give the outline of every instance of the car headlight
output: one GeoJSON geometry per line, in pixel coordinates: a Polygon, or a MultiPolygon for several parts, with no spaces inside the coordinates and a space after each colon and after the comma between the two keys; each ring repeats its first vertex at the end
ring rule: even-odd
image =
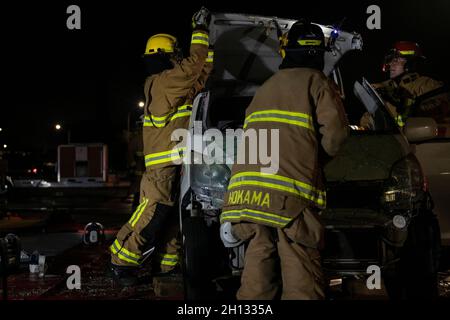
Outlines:
{"type": "Polygon", "coordinates": [[[416,203],[421,200],[425,190],[424,178],[421,166],[417,159],[414,156],[410,155],[394,164],[391,170],[390,178],[384,190],[382,202],[385,208],[390,211],[399,210],[406,210],[414,208],[416,203]]]}
{"type": "Polygon", "coordinates": [[[200,199],[211,203],[214,208],[222,208],[224,201],[224,197],[231,175],[231,170],[226,164],[214,164],[210,165],[204,164],[192,164],[192,181],[191,185],[192,189],[200,199]]]}

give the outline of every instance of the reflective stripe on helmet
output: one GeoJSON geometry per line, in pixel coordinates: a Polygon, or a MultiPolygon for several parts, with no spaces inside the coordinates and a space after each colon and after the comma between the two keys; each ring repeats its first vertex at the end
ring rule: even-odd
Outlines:
{"type": "Polygon", "coordinates": [[[319,207],[324,207],[326,203],[326,192],[319,190],[304,182],[279,175],[269,174],[258,172],[242,172],[236,174],[231,177],[228,189],[229,190],[243,186],[254,186],[288,192],[300,197],[307,199],[316,203],[319,207]]]}
{"type": "Polygon", "coordinates": [[[415,53],[415,51],[413,50],[401,50],[400,49],[399,54],[404,55],[414,55],[415,53]]]}

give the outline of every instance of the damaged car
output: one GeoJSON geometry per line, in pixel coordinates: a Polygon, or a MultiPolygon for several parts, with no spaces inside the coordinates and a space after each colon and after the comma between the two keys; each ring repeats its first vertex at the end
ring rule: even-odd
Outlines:
{"type": "MultiPolygon", "coordinates": [[[[428,118],[419,118],[408,122],[406,133],[399,129],[380,97],[366,80],[348,81],[342,76],[342,58],[350,52],[362,50],[362,39],[360,35],[320,24],[330,49],[326,52],[324,73],[334,82],[342,97],[347,113],[357,110],[368,111],[374,116],[374,130],[365,130],[355,123],[350,125],[350,136],[335,158],[325,165],[327,207],[321,214],[326,230],[326,243],[322,258],[322,265],[330,281],[338,278],[343,280],[368,276],[367,270],[371,265],[379,266],[389,295],[394,298],[411,297],[426,294],[433,297],[437,291],[437,263],[440,243],[438,222],[432,210],[431,198],[421,165],[412,151],[411,143],[434,138],[435,134],[428,118]],[[411,282],[411,278],[420,279],[420,285],[411,282]]],[[[232,297],[239,286],[239,277],[242,270],[246,244],[229,237],[230,230],[220,226],[220,215],[240,137],[235,135],[235,144],[224,143],[223,163],[205,161],[210,155],[202,134],[207,130],[215,129],[224,134],[243,127],[246,109],[260,85],[278,70],[281,60],[278,50],[280,33],[287,32],[296,20],[241,14],[216,13],[211,16],[210,38],[215,50],[214,70],[203,93],[199,94],[194,101],[189,129],[191,138],[186,151],[192,161],[184,162],[180,192],[179,211],[183,242],[183,257],[186,297],[190,299],[212,298],[222,295],[232,297]]]]}

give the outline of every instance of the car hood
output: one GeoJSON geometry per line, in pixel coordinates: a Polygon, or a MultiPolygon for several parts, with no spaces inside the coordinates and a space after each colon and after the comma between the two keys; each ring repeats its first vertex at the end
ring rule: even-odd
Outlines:
{"type": "MultiPolygon", "coordinates": [[[[211,20],[210,29],[210,41],[214,48],[215,53],[214,74],[211,76],[212,80],[233,80],[251,82],[258,84],[262,83],[277,71],[282,59],[278,53],[279,45],[277,30],[277,23],[282,33],[287,32],[296,20],[246,14],[214,13],[211,20]]],[[[326,52],[324,74],[329,75],[335,65],[344,54],[350,50],[362,50],[362,40],[360,34],[339,31],[338,35],[332,52],[326,52]]],[[[334,28],[318,24],[321,27],[327,40],[327,42],[334,28]]]]}
{"type": "Polygon", "coordinates": [[[364,181],[373,180],[383,180],[389,178],[391,169],[394,163],[409,153],[409,148],[407,143],[403,137],[399,134],[391,134],[390,133],[373,135],[367,134],[351,135],[346,141],[335,158],[334,158],[326,165],[324,169],[326,180],[328,182],[364,181]]]}

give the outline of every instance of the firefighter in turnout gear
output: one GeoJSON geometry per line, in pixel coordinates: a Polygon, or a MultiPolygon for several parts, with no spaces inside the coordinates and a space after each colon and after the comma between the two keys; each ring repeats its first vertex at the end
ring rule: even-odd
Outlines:
{"type": "MultiPolygon", "coordinates": [[[[259,88],[247,110],[244,125],[244,132],[264,130],[279,129],[279,170],[275,173],[266,173],[261,164],[234,164],[231,178],[225,198],[225,204],[220,218],[222,223],[231,223],[233,235],[242,240],[248,241],[240,287],[236,297],[241,300],[275,299],[281,293],[281,299],[324,299],[324,281],[321,269],[320,251],[324,243],[324,229],[319,217],[319,210],[326,206],[326,196],[322,179],[323,161],[337,153],[348,134],[348,122],[340,98],[322,71],[324,66],[325,39],[321,27],[299,20],[291,28],[288,33],[282,36],[280,50],[283,60],[279,70],[259,88]]],[[[241,146],[248,156],[244,138],[241,146]]]]}
{"type": "Polygon", "coordinates": [[[175,148],[181,141],[172,141],[171,135],[174,130],[181,128],[187,129],[191,113],[191,105],[196,94],[203,89],[212,65],[213,55],[209,48],[208,30],[210,17],[209,11],[203,8],[193,16],[193,30],[189,57],[182,59],[175,37],[167,34],[156,34],[148,40],[144,58],[149,76],[145,81],[144,90],[145,98],[143,132],[143,148],[145,163],[145,172],[142,178],[139,205],[129,220],[121,229],[111,247],[111,268],[114,276],[124,285],[136,284],[136,271],[146,258],[152,254],[152,264],[158,264],[162,273],[173,271],[179,263],[178,254],[180,247],[177,237],[179,232],[178,217],[176,210],[177,191],[180,174],[180,166],[184,148],[175,148]]]}
{"type": "MultiPolygon", "coordinates": [[[[421,49],[417,43],[406,41],[398,41],[385,57],[383,68],[383,72],[389,72],[390,79],[381,83],[373,84],[373,86],[377,91],[394,117],[398,126],[403,127],[407,118],[412,116],[423,117],[432,117],[439,123],[450,117],[448,88],[441,82],[425,76],[420,75],[416,72],[418,63],[424,59],[421,49]]],[[[373,120],[370,113],[365,113],[360,122],[361,126],[369,129],[373,127],[373,120]]]]}

